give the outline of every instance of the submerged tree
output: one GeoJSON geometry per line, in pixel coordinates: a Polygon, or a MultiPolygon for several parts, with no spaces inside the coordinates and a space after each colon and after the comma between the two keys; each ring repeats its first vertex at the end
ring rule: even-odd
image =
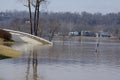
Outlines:
{"type": "Polygon", "coordinates": [[[31,34],[33,34],[33,30],[32,23],[32,14],[31,9],[30,0],[28,0],[28,4],[29,12],[30,24],[31,34]]]}
{"type": "Polygon", "coordinates": [[[33,34],[37,36],[39,34],[37,34],[39,23],[39,19],[40,9],[40,5],[44,2],[46,2],[46,0],[24,0],[27,1],[27,5],[24,6],[28,7],[29,11],[30,25],[31,30],[31,34],[33,34]],[[32,6],[34,9],[34,13],[33,11],[34,15],[32,18],[32,16],[32,6]],[[34,24],[34,25],[33,26],[33,24],[34,24]]]}
{"type": "MultiPolygon", "coordinates": [[[[38,26],[39,26],[39,14],[40,14],[40,11],[39,11],[40,10],[40,6],[42,2],[45,2],[46,0],[28,0],[29,2],[28,3],[29,4],[29,14],[31,14],[31,4],[34,7],[34,35],[36,35],[37,36],[38,34],[37,34],[37,31],[38,31],[38,26]]],[[[32,18],[30,17],[30,20],[32,20],[32,18]]],[[[31,23],[32,23],[32,22],[31,23]]],[[[32,24],[31,25],[32,25],[32,24]]]]}
{"type": "Polygon", "coordinates": [[[40,4],[46,0],[36,0],[32,3],[35,9],[34,14],[34,34],[37,36],[38,35],[37,32],[39,24],[39,18],[40,10],[39,12],[40,6],[40,4]]]}

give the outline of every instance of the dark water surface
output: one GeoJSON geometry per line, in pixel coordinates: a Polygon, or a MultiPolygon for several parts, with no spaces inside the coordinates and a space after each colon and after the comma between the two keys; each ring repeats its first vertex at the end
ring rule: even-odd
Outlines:
{"type": "Polygon", "coordinates": [[[56,41],[54,46],[35,46],[33,47],[29,44],[16,44],[12,46],[14,48],[22,51],[22,55],[18,58],[15,58],[0,60],[0,79],[3,80],[120,80],[120,42],[118,41],[84,41],[80,42],[76,41],[65,41],[64,43],[60,41],[56,41]]]}

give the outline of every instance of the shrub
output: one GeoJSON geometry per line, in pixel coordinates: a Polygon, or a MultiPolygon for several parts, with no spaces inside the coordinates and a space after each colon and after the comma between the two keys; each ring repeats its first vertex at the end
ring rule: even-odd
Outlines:
{"type": "Polygon", "coordinates": [[[6,41],[10,41],[12,37],[12,35],[7,31],[0,29],[0,38],[3,38],[5,42],[6,41]]]}

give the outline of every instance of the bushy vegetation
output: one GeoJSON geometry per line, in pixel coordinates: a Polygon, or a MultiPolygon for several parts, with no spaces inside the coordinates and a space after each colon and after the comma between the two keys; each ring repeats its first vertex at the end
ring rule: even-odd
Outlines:
{"type": "Polygon", "coordinates": [[[0,38],[4,39],[4,41],[11,41],[11,39],[12,35],[7,31],[0,29],[0,38]]]}

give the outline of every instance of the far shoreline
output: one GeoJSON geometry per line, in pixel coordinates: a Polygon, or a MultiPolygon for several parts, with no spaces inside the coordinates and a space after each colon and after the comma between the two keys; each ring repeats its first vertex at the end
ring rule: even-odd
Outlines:
{"type": "Polygon", "coordinates": [[[60,41],[69,40],[79,40],[77,41],[82,40],[109,40],[120,41],[120,39],[117,37],[112,36],[114,37],[95,37],[81,36],[54,36],[53,40],[62,40],[60,41]]]}

